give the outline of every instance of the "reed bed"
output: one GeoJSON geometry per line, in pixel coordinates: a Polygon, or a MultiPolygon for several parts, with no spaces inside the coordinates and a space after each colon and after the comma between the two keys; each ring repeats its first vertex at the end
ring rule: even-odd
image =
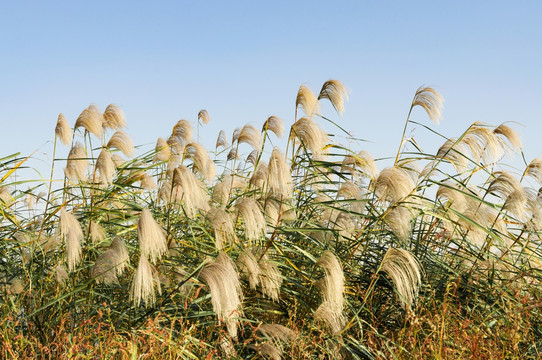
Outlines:
{"type": "Polygon", "coordinates": [[[505,164],[511,153],[522,153],[520,139],[511,126],[475,123],[451,139],[410,118],[413,109],[420,106],[434,123],[440,119],[443,98],[431,87],[421,87],[415,93],[396,152],[376,162],[359,141],[344,147],[333,133],[349,137],[338,121],[321,113],[320,103],[329,101],[338,114],[343,113],[348,92],[340,81],[330,79],[317,94],[303,85],[297,94],[293,120],[285,121],[273,115],[259,123],[220,131],[214,149],[208,150],[199,141],[199,130],[212,120],[206,109],[199,112],[196,125],[185,119],[173,124],[171,133],[157,139],[155,149],[134,157],[135,147],[125,130],[126,122],[121,108],[110,104],[103,112],[94,104],[83,110],[72,127],[62,113],[51,127],[56,145],[49,179],[12,180],[29,159],[14,155],[0,159],[0,358],[196,359],[202,358],[427,359],[534,359],[542,357],[541,287],[542,159],[527,160],[523,169],[513,170],[505,164]],[[405,135],[414,125],[443,140],[436,154],[423,153],[418,140],[405,135]],[[70,147],[68,159],[56,158],[57,145],[70,147]],[[285,148],[271,146],[285,134],[288,142],[285,148]],[[55,178],[55,167],[64,167],[64,179],[55,178]]]}

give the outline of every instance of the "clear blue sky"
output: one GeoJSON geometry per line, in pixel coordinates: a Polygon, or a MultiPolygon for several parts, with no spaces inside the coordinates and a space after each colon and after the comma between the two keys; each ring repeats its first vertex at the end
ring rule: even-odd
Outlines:
{"type": "MultiPolygon", "coordinates": [[[[517,121],[526,126],[511,125],[521,133],[527,159],[542,155],[542,1],[425,1],[235,1],[133,1],[4,1],[0,3],[0,120],[2,124],[1,156],[20,151],[26,154],[40,147],[40,153],[50,153],[53,133],[58,113],[63,112],[72,124],[83,109],[93,102],[103,109],[110,103],[118,103],[126,113],[129,133],[137,144],[154,143],[158,136],[167,136],[175,122],[182,118],[195,120],[199,109],[206,108],[213,119],[202,142],[213,145],[220,128],[230,132],[247,122],[261,123],[270,115],[279,115],[289,124],[293,121],[295,95],[300,84],[308,84],[317,92],[325,80],[336,77],[351,89],[350,101],[340,122],[355,135],[373,141],[363,146],[376,156],[394,156],[412,96],[420,84],[434,85],[446,98],[442,123],[435,128],[448,136],[457,136],[473,121],[482,121],[497,125],[506,121],[517,121]]],[[[432,152],[436,149],[426,131],[415,129],[416,140],[432,152]]],[[[412,119],[430,123],[424,113],[417,110],[412,119]]]]}

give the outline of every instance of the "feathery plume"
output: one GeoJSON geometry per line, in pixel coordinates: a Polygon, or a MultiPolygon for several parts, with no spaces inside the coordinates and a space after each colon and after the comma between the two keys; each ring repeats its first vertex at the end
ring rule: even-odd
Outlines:
{"type": "Polygon", "coordinates": [[[112,158],[111,154],[106,148],[102,148],[102,149],[97,159],[96,164],[96,170],[99,172],[100,176],[101,183],[105,185],[109,185],[113,183],[113,179],[115,172],[115,164],[112,158]]]}
{"type": "Polygon", "coordinates": [[[285,326],[278,324],[262,324],[258,329],[265,337],[286,342],[293,340],[297,337],[295,332],[291,329],[285,326]]]}
{"type": "Polygon", "coordinates": [[[493,130],[494,133],[501,136],[509,142],[500,141],[503,147],[508,147],[511,151],[515,151],[517,152],[521,150],[522,144],[519,134],[511,128],[503,124],[502,124],[493,130]]]}
{"type": "Polygon", "coordinates": [[[272,131],[277,137],[282,138],[284,131],[284,123],[282,119],[276,116],[270,116],[264,123],[262,128],[262,132],[268,131],[272,131]]]}
{"type": "Polygon", "coordinates": [[[314,316],[315,319],[323,322],[328,325],[333,335],[338,335],[344,326],[344,317],[337,315],[342,313],[342,309],[340,309],[338,304],[328,301],[324,301],[318,308],[315,313],[314,316]]]}
{"type": "Polygon", "coordinates": [[[464,138],[462,142],[459,142],[455,139],[451,138],[446,141],[439,149],[436,156],[438,158],[446,159],[455,169],[459,173],[463,172],[467,168],[468,162],[467,145],[473,154],[473,158],[478,161],[480,155],[473,146],[477,143],[471,142],[468,138],[466,144],[464,138]],[[474,154],[476,152],[477,155],[474,154]]]}
{"type": "Polygon", "coordinates": [[[253,125],[248,124],[243,127],[239,133],[237,140],[239,144],[246,143],[253,147],[254,149],[259,150],[261,146],[262,141],[261,134],[253,125]]]}
{"type": "Polygon", "coordinates": [[[197,179],[195,175],[184,166],[180,165],[174,170],[173,183],[174,188],[179,187],[177,190],[183,191],[179,194],[184,202],[185,211],[189,217],[194,217],[197,210],[207,211],[209,209],[208,200],[208,196],[201,182],[197,179]]]}
{"type": "Polygon", "coordinates": [[[283,279],[279,269],[277,263],[272,261],[268,259],[267,255],[264,255],[259,262],[260,272],[261,270],[260,279],[260,283],[263,294],[275,302],[278,301],[280,293],[280,289],[283,279]]]}
{"type": "Polygon", "coordinates": [[[176,139],[179,141],[180,139],[180,143],[183,147],[186,143],[192,142],[192,135],[193,129],[189,121],[188,120],[180,119],[173,128],[171,137],[176,139]]]}
{"type": "Polygon", "coordinates": [[[132,141],[130,137],[124,132],[119,130],[115,132],[109,141],[107,146],[111,148],[115,148],[121,151],[125,156],[129,157],[133,156],[134,150],[134,146],[132,141]]]}
{"type": "Polygon", "coordinates": [[[235,339],[237,336],[237,330],[238,318],[242,313],[241,305],[243,297],[239,278],[233,262],[225,253],[221,252],[213,262],[206,264],[199,274],[199,278],[205,282],[210,287],[212,306],[220,321],[224,321],[227,327],[229,335],[235,339]]]}
{"type": "Polygon", "coordinates": [[[126,126],[125,116],[123,112],[117,105],[113,104],[109,104],[103,114],[103,127],[107,129],[118,130],[126,126]]]}
{"type": "Polygon", "coordinates": [[[483,159],[486,162],[493,162],[503,154],[503,145],[496,133],[489,128],[487,124],[476,122],[470,126],[462,140],[463,143],[469,147],[475,160],[483,159]]]}
{"type": "Polygon", "coordinates": [[[345,280],[342,267],[338,259],[332,252],[328,250],[323,253],[316,263],[316,265],[321,267],[324,271],[325,275],[320,285],[324,302],[330,302],[336,305],[335,309],[338,310],[337,316],[341,317],[344,306],[344,284],[345,280]]]}
{"type": "Polygon", "coordinates": [[[382,261],[380,267],[381,271],[386,273],[392,281],[401,303],[402,307],[410,310],[418,295],[419,289],[421,285],[422,271],[421,265],[417,259],[411,253],[406,250],[400,249],[389,248],[382,261]]]}
{"type": "Polygon", "coordinates": [[[65,174],[68,179],[72,180],[84,180],[88,177],[86,173],[88,169],[89,163],[87,159],[87,154],[83,146],[78,142],[76,142],[71,149],[69,153],[65,170],[65,174]]]}
{"type": "Polygon", "coordinates": [[[64,287],[66,282],[67,281],[69,277],[67,272],[63,265],[58,265],[55,270],[55,278],[58,284],[62,287],[64,287]]]}
{"type": "Polygon", "coordinates": [[[250,343],[249,348],[254,350],[258,352],[259,355],[268,357],[269,359],[276,360],[281,360],[283,351],[278,347],[275,344],[267,342],[263,342],[265,343],[259,343],[251,344],[250,343]]]}
{"type": "Polygon", "coordinates": [[[216,147],[214,148],[218,149],[220,147],[226,148],[230,145],[227,139],[227,136],[224,130],[220,130],[218,137],[217,136],[216,147]]]}
{"type": "Polygon", "coordinates": [[[148,172],[143,171],[141,177],[140,176],[141,187],[146,190],[150,190],[158,188],[157,187],[157,185],[152,176],[147,173],[148,172]]]}
{"type": "Polygon", "coordinates": [[[160,295],[161,293],[161,287],[157,272],[144,255],[140,255],[139,264],[133,282],[131,296],[136,306],[139,306],[143,300],[146,307],[151,306],[155,303],[156,299],[154,288],[156,286],[160,295]]]}
{"type": "Polygon", "coordinates": [[[218,250],[223,250],[224,245],[231,244],[235,237],[235,231],[234,227],[233,220],[230,214],[223,209],[211,208],[207,215],[215,234],[215,245],[218,250]]]}
{"type": "Polygon", "coordinates": [[[5,186],[0,186],[0,203],[2,203],[6,205],[10,204],[13,200],[13,198],[10,192],[9,187],[5,186]]]}
{"type": "Polygon", "coordinates": [[[153,159],[153,162],[161,162],[168,161],[172,158],[173,154],[169,145],[165,139],[161,137],[160,136],[157,140],[155,148],[155,155],[153,159]]]}
{"type": "Polygon", "coordinates": [[[108,249],[96,259],[96,261],[91,273],[91,277],[95,279],[97,283],[109,284],[118,283],[117,274],[121,274],[129,262],[128,253],[120,238],[116,237],[113,241],[108,249]]]}
{"type": "Polygon", "coordinates": [[[264,234],[266,229],[266,222],[262,211],[257,201],[250,197],[243,197],[237,200],[236,208],[238,213],[244,221],[245,225],[245,232],[246,236],[249,241],[256,241],[261,238],[264,234]]]}
{"type": "Polygon", "coordinates": [[[200,121],[204,124],[208,124],[210,120],[211,120],[209,115],[207,111],[208,110],[203,109],[199,111],[198,116],[198,121],[200,121]]]}
{"type": "Polygon", "coordinates": [[[126,162],[124,158],[123,158],[118,154],[114,153],[116,154],[112,154],[111,157],[115,166],[115,168],[119,168],[123,167],[126,162]]]}
{"type": "Polygon", "coordinates": [[[314,154],[317,155],[322,154],[324,148],[328,141],[328,136],[315,122],[308,118],[303,117],[296,121],[292,126],[290,134],[290,139],[295,140],[296,138],[300,140],[304,146],[314,154]]]}
{"type": "Polygon", "coordinates": [[[61,112],[58,117],[58,118],[55,130],[55,134],[65,146],[68,146],[72,140],[73,136],[73,132],[68,123],[65,117],[61,112]]]}
{"type": "Polygon", "coordinates": [[[247,156],[246,161],[246,163],[250,163],[254,165],[256,164],[258,158],[259,152],[258,150],[254,150],[247,156]]]}
{"type": "Polygon", "coordinates": [[[67,212],[64,206],[60,211],[59,229],[58,229],[60,234],[65,241],[66,245],[66,249],[68,266],[68,270],[72,272],[80,261],[82,252],[81,243],[84,237],[80,224],[74,215],[67,212]]]}
{"type": "Polygon", "coordinates": [[[389,201],[393,204],[405,198],[411,194],[415,186],[411,178],[406,171],[397,167],[388,167],[381,171],[375,183],[375,193],[381,198],[389,201]]]}
{"type": "Polygon", "coordinates": [[[90,237],[94,243],[99,243],[105,240],[107,236],[106,232],[105,231],[101,225],[94,221],[91,221],[90,226],[89,233],[90,231],[90,237]]]}
{"type": "Polygon", "coordinates": [[[425,110],[432,121],[438,124],[441,117],[441,111],[442,105],[444,101],[440,93],[434,89],[430,87],[422,87],[424,86],[418,88],[415,95],[413,100],[412,107],[419,106],[425,110]]]}
{"type": "Polygon", "coordinates": [[[241,128],[238,128],[234,129],[232,136],[232,144],[233,144],[238,140],[241,130],[241,128]]]}
{"type": "Polygon", "coordinates": [[[232,160],[237,159],[239,158],[238,154],[237,149],[236,147],[232,147],[230,151],[229,151],[227,155],[227,159],[228,161],[232,160]]]}
{"type": "Polygon", "coordinates": [[[365,151],[361,151],[356,155],[349,155],[345,156],[342,164],[341,171],[347,170],[351,173],[354,173],[353,169],[357,167],[368,177],[375,180],[378,175],[378,169],[372,157],[369,152],[365,151]]]}
{"type": "Polygon", "coordinates": [[[230,194],[234,194],[236,189],[241,189],[245,186],[245,182],[242,178],[228,174],[223,177],[221,181],[216,183],[213,189],[212,196],[212,200],[217,203],[221,205],[225,205],[229,203],[230,194]]]}
{"type": "Polygon", "coordinates": [[[258,263],[253,253],[249,250],[244,250],[239,256],[236,263],[240,271],[248,280],[251,289],[255,289],[260,283],[261,271],[258,263]]]}
{"type": "Polygon", "coordinates": [[[30,189],[29,189],[25,197],[25,202],[28,209],[32,210],[34,206],[35,202],[35,198],[34,193],[33,195],[31,191],[30,193],[30,189]]]}
{"type": "Polygon", "coordinates": [[[412,216],[407,208],[400,206],[394,206],[385,216],[384,221],[390,228],[397,238],[402,241],[406,241],[411,231],[411,220],[412,216]]]}
{"type": "Polygon", "coordinates": [[[286,162],[284,155],[277,146],[275,147],[272,152],[269,162],[267,179],[270,190],[274,195],[284,198],[290,198],[293,192],[292,185],[292,180],[290,170],[286,162]]]}
{"type": "Polygon", "coordinates": [[[268,174],[268,164],[264,161],[260,161],[250,180],[250,185],[263,190],[266,186],[268,174]]]}
{"type": "Polygon", "coordinates": [[[359,214],[362,213],[365,207],[364,193],[361,187],[350,181],[347,181],[341,185],[337,192],[337,198],[341,197],[348,201],[348,205],[350,209],[354,212],[359,214]]]}
{"type": "Polygon", "coordinates": [[[518,180],[509,173],[504,171],[499,171],[494,173],[495,179],[490,184],[488,191],[502,198],[505,202],[503,209],[507,210],[522,220],[525,220],[525,213],[527,202],[527,196],[525,191],[518,180]]]}
{"type": "Polygon", "coordinates": [[[75,123],[75,128],[83,127],[85,130],[99,138],[102,136],[104,131],[103,126],[103,117],[101,112],[97,106],[92,103],[88,108],[84,109],[77,119],[75,123]]]}
{"type": "Polygon", "coordinates": [[[540,183],[542,183],[542,159],[538,158],[535,158],[530,162],[526,168],[524,173],[526,176],[530,176],[534,178],[540,183]]]}
{"type": "Polygon", "coordinates": [[[148,208],[142,210],[138,223],[137,232],[140,245],[141,257],[148,257],[150,261],[154,263],[161,258],[161,256],[167,252],[167,241],[161,227],[152,216],[148,208]]]}
{"type": "Polygon", "coordinates": [[[317,100],[328,99],[336,110],[340,116],[344,111],[344,100],[348,100],[348,96],[346,88],[340,81],[336,80],[327,80],[323,85],[317,100]]]}
{"type": "Polygon", "coordinates": [[[310,118],[319,111],[319,105],[318,100],[312,91],[308,87],[301,85],[298,91],[296,99],[296,113],[297,115],[297,110],[300,106],[302,108],[306,116],[310,118]]]}
{"type": "Polygon", "coordinates": [[[214,178],[215,174],[215,169],[214,164],[205,148],[200,144],[192,142],[193,143],[188,143],[185,147],[185,154],[192,159],[194,167],[193,170],[201,174],[205,179],[210,181],[214,178]]]}

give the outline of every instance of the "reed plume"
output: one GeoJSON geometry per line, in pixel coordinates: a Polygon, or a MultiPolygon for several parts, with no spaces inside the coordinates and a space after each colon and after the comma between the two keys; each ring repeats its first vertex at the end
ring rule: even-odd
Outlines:
{"type": "Polygon", "coordinates": [[[224,130],[220,130],[218,137],[217,136],[216,147],[214,148],[218,149],[220,147],[226,148],[230,146],[230,145],[227,139],[227,136],[224,130]]]}
{"type": "Polygon", "coordinates": [[[244,250],[239,256],[236,263],[240,271],[248,280],[250,288],[254,290],[260,284],[261,270],[257,260],[253,253],[249,250],[244,250]]]}
{"type": "Polygon", "coordinates": [[[305,115],[310,118],[315,114],[319,112],[319,105],[318,100],[312,91],[308,87],[301,85],[298,91],[296,99],[296,121],[297,119],[297,110],[300,106],[303,110],[305,115]]]}
{"type": "Polygon", "coordinates": [[[146,257],[152,262],[154,263],[161,258],[161,256],[167,252],[167,241],[162,228],[153,217],[148,208],[142,210],[138,223],[137,230],[140,246],[141,256],[146,257]]]}
{"type": "Polygon", "coordinates": [[[276,303],[279,299],[280,293],[280,288],[282,284],[283,280],[282,276],[278,267],[277,263],[272,261],[268,259],[267,255],[263,255],[259,261],[260,273],[260,282],[262,293],[276,303]]]}
{"type": "Polygon", "coordinates": [[[75,127],[76,129],[80,127],[84,128],[85,130],[99,138],[103,135],[104,130],[103,125],[103,116],[101,112],[97,106],[92,103],[88,108],[84,109],[77,119],[75,123],[75,127]]]}
{"type": "Polygon", "coordinates": [[[268,164],[264,161],[260,161],[250,179],[250,185],[263,190],[267,185],[268,172],[269,172],[268,164]]]}
{"type": "Polygon", "coordinates": [[[262,132],[269,131],[273,132],[277,137],[282,138],[284,131],[284,123],[282,119],[276,116],[270,116],[264,123],[262,128],[262,132]]]}
{"type": "Polygon", "coordinates": [[[173,128],[172,132],[171,137],[175,139],[184,147],[185,144],[192,142],[192,136],[193,128],[188,120],[180,119],[173,128]]]}
{"type": "Polygon", "coordinates": [[[242,189],[245,185],[245,180],[237,176],[235,176],[228,174],[223,176],[222,180],[214,185],[211,199],[220,205],[224,206],[228,204],[230,199],[230,195],[235,193],[235,189],[242,189]]]}
{"type": "Polygon", "coordinates": [[[132,285],[131,297],[134,302],[135,306],[139,306],[143,300],[145,307],[153,306],[156,301],[155,286],[156,286],[159,294],[161,294],[161,288],[160,283],[156,269],[151,265],[145,256],[141,255],[139,260],[139,264],[136,271],[132,285]]]}
{"type": "Polygon", "coordinates": [[[230,214],[223,209],[211,208],[208,213],[207,216],[214,231],[215,235],[215,245],[218,250],[222,250],[224,246],[232,243],[235,238],[235,230],[233,220],[230,214]]]}
{"type": "Polygon", "coordinates": [[[418,88],[416,92],[413,100],[412,107],[419,106],[425,110],[432,121],[438,124],[441,117],[441,110],[444,100],[440,93],[434,89],[430,87],[422,87],[424,86],[418,88]]]}
{"type": "Polygon", "coordinates": [[[421,285],[422,275],[422,269],[420,263],[408,250],[389,248],[384,257],[380,265],[380,270],[388,275],[392,281],[398,296],[401,302],[401,306],[405,309],[410,310],[416,299],[421,285]]]}
{"type": "Polygon", "coordinates": [[[89,165],[87,158],[87,154],[85,148],[78,142],[76,142],[71,149],[68,156],[66,167],[64,172],[67,178],[73,181],[78,180],[83,181],[87,179],[87,172],[89,165]]]}
{"type": "Polygon", "coordinates": [[[84,237],[80,224],[76,217],[72,214],[67,212],[64,206],[60,211],[58,230],[66,245],[66,250],[68,269],[70,272],[74,271],[76,266],[81,260],[81,256],[82,252],[81,243],[84,237]]]}
{"type": "Polygon", "coordinates": [[[192,159],[193,163],[193,170],[196,171],[207,180],[212,180],[215,175],[215,169],[214,164],[206,150],[201,144],[196,143],[192,142],[193,143],[188,143],[185,147],[185,155],[192,159]]]}
{"type": "Polygon", "coordinates": [[[70,145],[71,142],[73,137],[73,132],[68,123],[65,117],[61,112],[58,117],[57,124],[56,123],[55,133],[62,143],[66,146],[70,145]]]}
{"type": "Polygon", "coordinates": [[[174,170],[173,181],[173,186],[179,186],[178,190],[182,191],[181,195],[184,202],[184,207],[189,217],[195,217],[197,210],[207,211],[209,209],[208,200],[208,196],[201,182],[197,179],[195,175],[184,166],[180,165],[174,170]]]}
{"type": "Polygon", "coordinates": [[[91,277],[95,279],[97,283],[109,284],[118,283],[118,279],[117,275],[120,275],[129,262],[128,252],[120,238],[115,237],[108,249],[96,259],[96,261],[91,273],[91,277]]]}
{"type": "Polygon", "coordinates": [[[406,171],[397,167],[388,167],[381,171],[375,183],[375,192],[379,198],[389,201],[393,204],[409,196],[414,190],[415,186],[411,178],[406,171]]]}
{"type": "Polygon", "coordinates": [[[198,116],[198,121],[200,121],[204,124],[208,124],[210,121],[211,120],[209,115],[207,111],[208,110],[203,109],[199,111],[198,116]]]}
{"type": "Polygon", "coordinates": [[[155,154],[153,160],[153,162],[163,162],[171,160],[173,154],[169,145],[165,139],[161,137],[160,136],[157,140],[155,148],[155,154]]]}
{"type": "Polygon", "coordinates": [[[100,224],[95,221],[91,221],[90,223],[89,232],[90,237],[95,244],[104,241],[107,237],[106,231],[104,229],[100,224]]]}
{"type": "Polygon", "coordinates": [[[320,288],[322,292],[322,296],[325,302],[329,302],[335,304],[334,309],[337,310],[336,317],[342,317],[342,313],[344,306],[344,293],[345,289],[344,286],[345,280],[342,265],[334,254],[328,250],[323,253],[315,264],[323,269],[325,274],[320,284],[320,288]]]}
{"type": "Polygon", "coordinates": [[[336,110],[340,116],[344,111],[344,101],[348,100],[348,96],[346,88],[340,81],[336,80],[327,80],[323,85],[317,100],[328,99],[336,110]]]}
{"type": "Polygon", "coordinates": [[[272,152],[271,156],[269,160],[267,179],[269,188],[272,194],[280,198],[291,198],[293,190],[292,185],[292,180],[290,171],[283,154],[278,147],[275,147],[272,152]]]}
{"type": "Polygon", "coordinates": [[[126,123],[125,116],[123,112],[117,105],[113,104],[109,104],[103,114],[103,127],[107,129],[118,130],[124,127],[126,127],[126,123]]]}
{"type": "Polygon", "coordinates": [[[512,151],[518,152],[521,150],[522,144],[519,134],[511,128],[503,124],[501,124],[493,130],[494,133],[502,137],[498,138],[500,139],[505,138],[501,142],[503,148],[506,147],[512,151]],[[506,138],[507,142],[504,141],[506,138]]]}
{"type": "Polygon", "coordinates": [[[100,176],[101,183],[105,185],[109,185],[113,183],[113,179],[115,172],[115,164],[112,158],[111,154],[106,148],[102,148],[102,149],[97,159],[96,164],[96,170],[99,172],[100,176]]]}
{"type": "Polygon", "coordinates": [[[237,338],[237,331],[238,317],[242,315],[242,301],[243,297],[238,275],[233,262],[226,253],[221,252],[215,260],[205,265],[198,277],[210,287],[212,305],[214,310],[218,317],[219,321],[224,321],[227,327],[228,333],[233,339],[237,338]]]}
{"type": "Polygon", "coordinates": [[[542,183],[542,159],[538,158],[535,158],[528,164],[524,172],[525,177],[526,176],[530,176],[537,180],[541,185],[542,183]]]}
{"type": "Polygon", "coordinates": [[[253,149],[258,150],[261,148],[262,139],[261,134],[253,125],[247,124],[240,130],[237,140],[238,144],[245,143],[249,144],[253,149]]]}
{"type": "Polygon", "coordinates": [[[296,121],[292,126],[290,134],[290,139],[295,141],[295,139],[299,139],[303,145],[305,147],[309,150],[316,155],[322,154],[323,151],[328,141],[328,136],[315,122],[308,118],[304,117],[296,121]]]}
{"type": "Polygon", "coordinates": [[[256,200],[252,198],[248,197],[243,197],[237,200],[236,207],[238,213],[244,221],[245,225],[245,235],[249,241],[257,241],[264,235],[266,228],[266,222],[262,210],[256,200]]]}
{"type": "Polygon", "coordinates": [[[132,141],[130,137],[124,132],[119,130],[115,132],[109,141],[107,146],[111,148],[115,148],[121,151],[125,156],[129,157],[133,156],[134,152],[134,146],[132,141]]]}

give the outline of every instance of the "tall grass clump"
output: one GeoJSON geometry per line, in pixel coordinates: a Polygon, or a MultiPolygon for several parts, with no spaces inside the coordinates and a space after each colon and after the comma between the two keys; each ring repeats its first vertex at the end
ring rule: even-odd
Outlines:
{"type": "Polygon", "coordinates": [[[511,126],[475,123],[450,139],[423,122],[413,120],[414,109],[421,108],[434,123],[440,119],[443,99],[435,89],[423,86],[415,92],[396,151],[377,161],[334,120],[321,114],[321,102],[329,102],[339,115],[343,113],[348,92],[342,83],[332,79],[324,84],[318,96],[308,86],[300,86],[290,122],[273,115],[257,126],[250,124],[220,131],[213,152],[201,145],[198,131],[212,119],[205,109],[197,115],[196,140],[190,120],[179,120],[169,133],[156,140],[156,148],[136,155],[121,108],[109,104],[103,114],[96,104],[84,109],[71,128],[64,114],[51,124],[55,150],[48,180],[16,179],[15,174],[28,165],[30,157],[15,155],[0,158],[0,358],[210,358],[459,359],[536,359],[542,355],[541,279],[542,159],[533,159],[518,170],[505,164],[514,153],[522,153],[520,138],[511,126]],[[415,125],[443,144],[433,152],[423,152],[419,141],[405,135],[415,125]],[[288,134],[286,148],[273,146],[283,134],[288,134]],[[351,143],[347,146],[338,143],[337,131],[351,143]],[[68,153],[67,159],[56,156],[59,149],[68,153]],[[64,178],[55,178],[62,167],[64,178]]]}

